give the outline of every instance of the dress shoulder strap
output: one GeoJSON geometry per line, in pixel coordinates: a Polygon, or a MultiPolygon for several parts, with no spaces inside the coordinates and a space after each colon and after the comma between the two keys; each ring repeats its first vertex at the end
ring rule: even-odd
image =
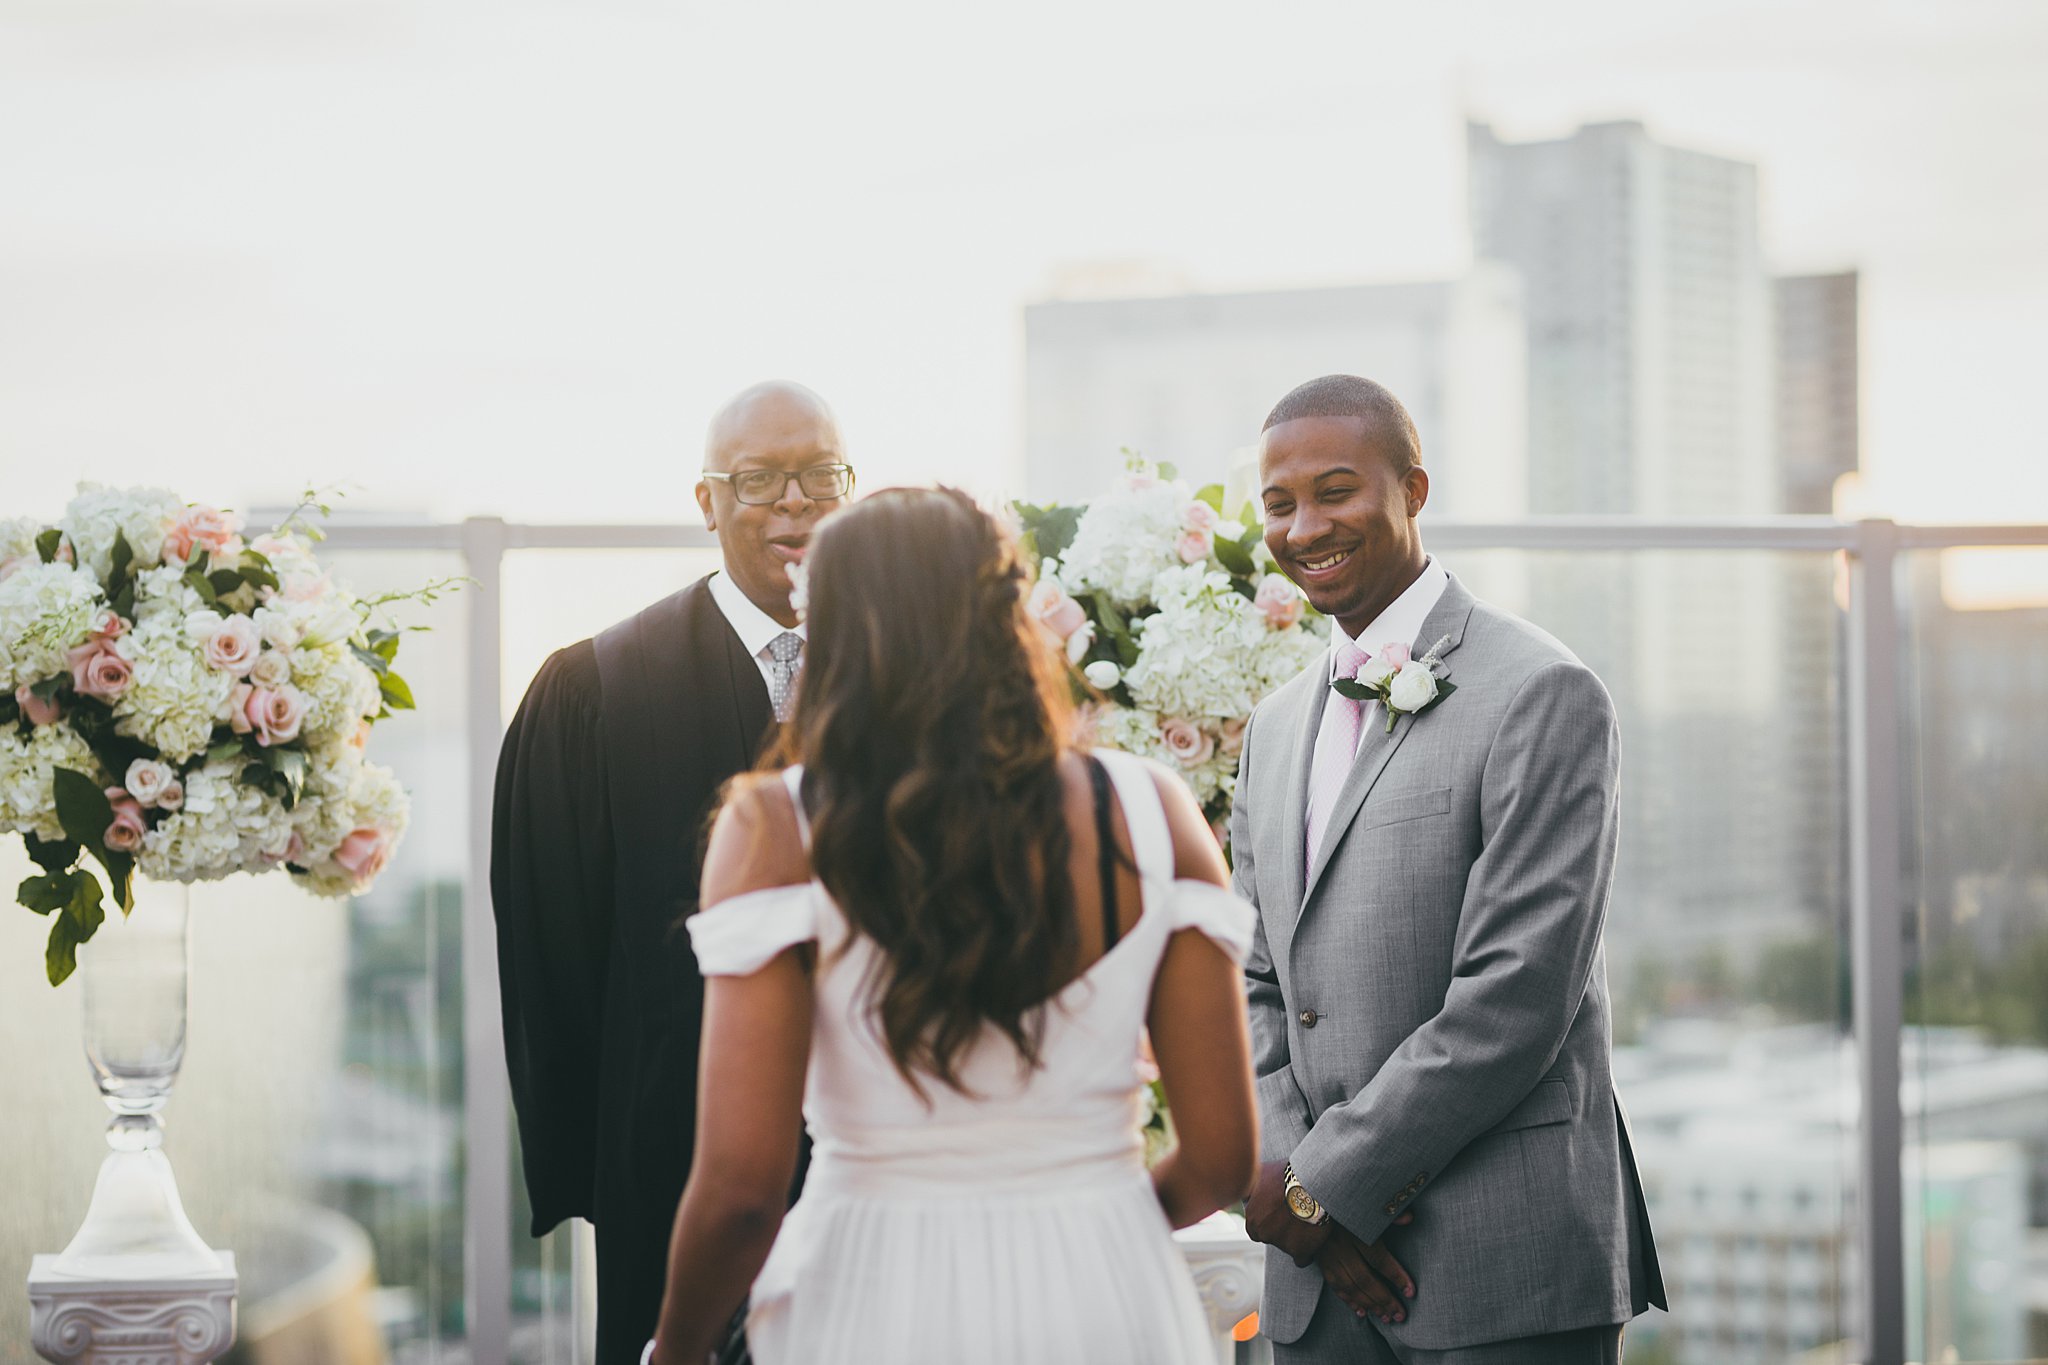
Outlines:
{"type": "Polygon", "coordinates": [[[1172,881],[1176,860],[1163,804],[1149,768],[1142,760],[1118,751],[1098,749],[1095,753],[1112,779],[1130,836],[1139,878],[1153,886],[1172,881]]]}

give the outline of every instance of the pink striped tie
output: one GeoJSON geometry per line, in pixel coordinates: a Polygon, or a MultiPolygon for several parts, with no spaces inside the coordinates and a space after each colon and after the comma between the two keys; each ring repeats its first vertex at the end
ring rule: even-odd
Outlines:
{"type": "MultiPolygon", "coordinates": [[[[1305,852],[1306,869],[1312,870],[1328,818],[1353,764],[1363,727],[1365,703],[1330,692],[1312,758],[1305,852]]],[[[1369,657],[1352,643],[1338,645],[1332,677],[1351,678],[1369,657]]]]}

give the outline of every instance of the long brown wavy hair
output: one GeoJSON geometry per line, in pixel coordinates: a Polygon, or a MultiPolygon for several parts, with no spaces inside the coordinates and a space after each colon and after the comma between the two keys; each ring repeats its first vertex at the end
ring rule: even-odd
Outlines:
{"type": "Polygon", "coordinates": [[[880,491],[835,516],[816,531],[807,559],[807,656],[794,713],[770,762],[804,764],[803,798],[812,825],[812,868],[853,926],[880,947],[870,988],[882,1040],[905,1079],[922,1093],[919,1072],[965,1094],[957,1066],[986,1025],[1002,1031],[1029,1066],[1039,1065],[1044,1006],[1073,974],[1080,948],[1059,760],[1074,741],[1074,706],[1064,670],[1025,611],[1028,574],[1013,535],[956,489],[904,489],[880,491]]]}

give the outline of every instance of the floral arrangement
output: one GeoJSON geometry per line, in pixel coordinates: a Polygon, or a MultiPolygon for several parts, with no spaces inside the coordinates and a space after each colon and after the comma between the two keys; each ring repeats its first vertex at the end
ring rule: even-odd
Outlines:
{"type": "Polygon", "coordinates": [[[376,609],[403,598],[431,600],[437,587],[363,602],[335,583],[313,557],[319,530],[303,518],[311,499],[271,533],[244,539],[238,516],[151,488],[117,489],[83,483],[60,522],[0,521],[0,833],[20,833],[39,872],[19,885],[18,902],[51,920],[45,968],[53,986],[72,974],[78,951],[104,923],[106,899],[131,910],[133,876],[187,883],[283,868],[318,895],[345,896],[366,889],[383,870],[408,822],[408,799],[392,773],[364,760],[370,724],[414,703],[409,687],[393,668],[401,633],[369,625],[376,609]]]}
{"type": "Polygon", "coordinates": [[[1127,473],[1113,490],[1083,506],[1016,504],[1027,550],[1036,560],[1038,575],[1029,604],[1037,620],[1092,690],[1096,738],[1107,746],[1160,760],[1183,775],[1220,836],[1227,823],[1244,729],[1255,703],[1317,659],[1327,643],[1296,585],[1274,570],[1256,510],[1249,503],[1228,519],[1220,484],[1191,491],[1172,468],[1127,453],[1127,473]]]}

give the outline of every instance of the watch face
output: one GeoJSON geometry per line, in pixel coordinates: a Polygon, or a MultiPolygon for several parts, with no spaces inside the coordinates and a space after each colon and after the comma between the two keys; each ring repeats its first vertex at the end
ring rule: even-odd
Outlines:
{"type": "Polygon", "coordinates": [[[1286,1199],[1295,1215],[1304,1220],[1313,1220],[1320,1210],[1318,1202],[1303,1188],[1298,1185],[1286,1190],[1286,1199]]]}

